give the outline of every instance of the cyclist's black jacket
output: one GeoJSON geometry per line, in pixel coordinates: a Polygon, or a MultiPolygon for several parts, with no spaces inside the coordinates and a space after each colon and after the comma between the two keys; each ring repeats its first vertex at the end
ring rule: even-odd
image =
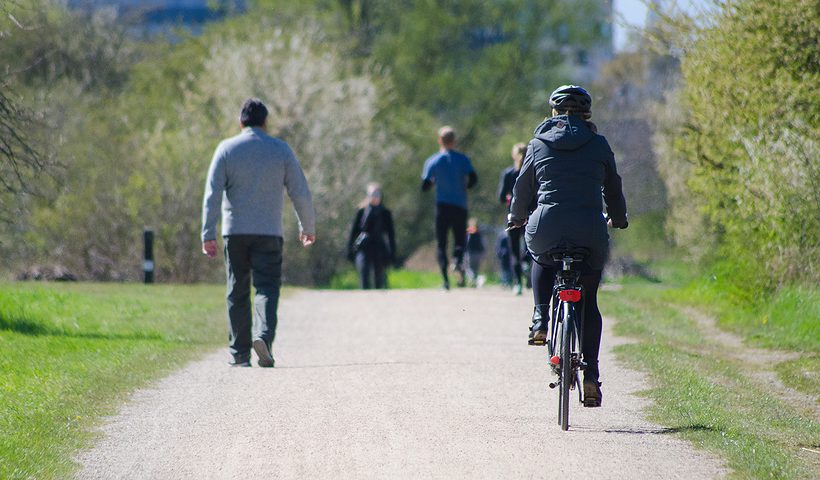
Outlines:
{"type": "Polygon", "coordinates": [[[602,196],[615,227],[623,226],[626,221],[626,205],[612,150],[604,137],[593,132],[581,117],[564,115],[546,119],[534,132],[535,138],[530,141],[521,171],[514,185],[511,211],[512,219],[520,221],[528,217],[525,234],[528,249],[538,262],[548,264],[552,262],[542,254],[564,244],[589,248],[592,252],[587,262],[592,269],[602,269],[608,253],[608,233],[603,211],[602,196]],[[533,199],[538,200],[533,212],[528,211],[533,199]]]}

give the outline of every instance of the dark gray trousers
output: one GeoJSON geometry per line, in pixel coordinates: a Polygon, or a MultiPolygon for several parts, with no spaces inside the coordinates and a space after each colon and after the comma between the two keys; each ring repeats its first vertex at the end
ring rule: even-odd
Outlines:
{"type": "Polygon", "coordinates": [[[277,323],[277,312],[281,283],[282,250],[283,242],[282,237],[262,235],[232,235],[224,237],[224,244],[227,280],[227,296],[229,347],[235,361],[242,362],[250,359],[252,340],[261,339],[265,341],[270,349],[274,340],[277,323]],[[253,313],[251,309],[250,292],[251,282],[255,289],[253,313]]]}
{"type": "Polygon", "coordinates": [[[386,264],[381,260],[379,252],[360,251],[356,255],[355,260],[356,268],[359,274],[361,289],[371,289],[371,270],[373,273],[373,286],[377,289],[383,289],[387,288],[386,275],[386,264]]]}

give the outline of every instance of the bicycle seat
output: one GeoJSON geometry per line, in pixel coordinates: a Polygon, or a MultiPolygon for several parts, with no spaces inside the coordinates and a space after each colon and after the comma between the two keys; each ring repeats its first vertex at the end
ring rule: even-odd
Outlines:
{"type": "Polygon", "coordinates": [[[583,262],[591,253],[589,249],[585,247],[558,247],[547,252],[547,255],[556,262],[562,262],[564,258],[570,257],[572,262],[583,262]]]}

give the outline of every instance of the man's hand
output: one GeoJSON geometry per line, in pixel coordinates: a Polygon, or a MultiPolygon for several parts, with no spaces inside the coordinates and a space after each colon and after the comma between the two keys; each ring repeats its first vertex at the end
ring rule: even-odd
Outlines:
{"type": "Polygon", "coordinates": [[[215,258],[217,254],[217,240],[206,240],[208,241],[203,241],[202,246],[202,250],[203,254],[204,254],[210,258],[215,258]]]}
{"type": "Polygon", "coordinates": [[[301,242],[304,247],[308,247],[314,244],[316,240],[316,238],[315,234],[306,234],[302,233],[299,237],[300,242],[301,242]]]}

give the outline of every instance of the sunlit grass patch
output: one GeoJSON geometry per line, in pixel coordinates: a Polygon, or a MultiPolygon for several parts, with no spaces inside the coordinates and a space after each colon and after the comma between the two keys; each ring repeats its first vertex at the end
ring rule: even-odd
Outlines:
{"type": "MultiPolygon", "coordinates": [[[[725,353],[719,343],[699,330],[696,322],[681,312],[681,307],[693,305],[679,294],[665,286],[634,280],[624,282],[621,291],[601,291],[601,308],[604,315],[616,318],[615,332],[635,339],[639,342],[621,346],[616,349],[618,357],[624,364],[647,371],[650,375],[652,386],[646,393],[654,402],[649,411],[651,418],[702,447],[724,455],[736,478],[817,478],[820,473],[817,462],[810,462],[800,455],[801,448],[820,445],[820,425],[803,410],[796,408],[781,398],[765,383],[755,379],[748,366],[725,353]]],[[[798,364],[781,367],[800,372],[798,364]]],[[[799,363],[810,370],[813,362],[799,363]]],[[[803,381],[809,388],[812,383],[803,381]]]]}
{"type": "Polygon", "coordinates": [[[117,284],[21,284],[7,283],[0,286],[0,380],[0,478],[66,478],[75,467],[71,460],[78,449],[88,445],[91,438],[90,429],[104,415],[108,415],[127,392],[209,350],[224,339],[224,286],[185,286],[117,284]]]}
{"type": "MultiPolygon", "coordinates": [[[[440,287],[442,283],[440,274],[433,272],[424,272],[405,269],[389,269],[387,284],[390,289],[413,289],[436,288],[440,287]]],[[[331,281],[329,285],[330,289],[351,290],[359,288],[359,279],[358,274],[355,270],[349,269],[335,276],[331,281]]]]}

